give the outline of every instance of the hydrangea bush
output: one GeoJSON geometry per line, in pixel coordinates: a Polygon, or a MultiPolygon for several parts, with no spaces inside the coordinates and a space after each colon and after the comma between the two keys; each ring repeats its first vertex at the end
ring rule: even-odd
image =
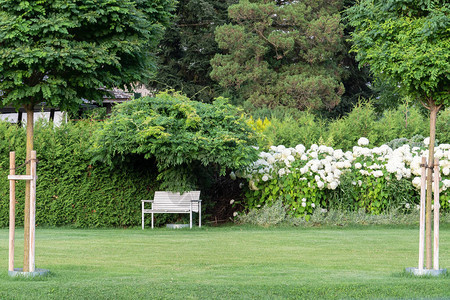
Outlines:
{"type": "MultiPolygon", "coordinates": [[[[346,209],[355,210],[363,208],[369,213],[378,214],[393,208],[399,208],[406,210],[416,209],[419,202],[420,178],[420,169],[421,157],[427,156],[428,152],[424,147],[411,147],[406,144],[396,149],[383,145],[379,147],[369,148],[369,140],[363,137],[358,140],[358,146],[353,147],[353,151],[344,151],[321,145],[313,144],[308,150],[302,145],[298,145],[294,148],[287,148],[282,145],[270,147],[268,152],[260,152],[259,159],[246,169],[235,174],[248,180],[248,189],[246,193],[246,202],[244,206],[249,209],[273,203],[280,198],[293,215],[304,216],[308,219],[315,209],[339,206],[346,209]]],[[[450,144],[440,144],[435,149],[435,157],[440,159],[440,174],[442,179],[440,183],[440,202],[442,210],[450,211],[450,144]]]]}

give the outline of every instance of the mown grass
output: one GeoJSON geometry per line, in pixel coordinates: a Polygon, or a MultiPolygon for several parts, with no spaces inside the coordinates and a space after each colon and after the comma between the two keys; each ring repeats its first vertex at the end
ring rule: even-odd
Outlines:
{"type": "MultiPolygon", "coordinates": [[[[162,229],[93,229],[87,230],[62,228],[38,229],[36,244],[36,267],[50,269],[51,273],[49,277],[30,279],[11,278],[7,275],[8,259],[8,229],[0,230],[0,289],[0,299],[290,299],[377,298],[450,298],[450,275],[434,278],[409,276],[404,273],[404,268],[417,266],[418,230],[414,227],[388,227],[384,226],[332,228],[261,228],[242,226],[176,230],[162,229]]],[[[440,247],[441,266],[450,267],[450,226],[442,226],[440,247]]],[[[20,267],[23,245],[22,231],[17,231],[16,267],[20,267]]]]}

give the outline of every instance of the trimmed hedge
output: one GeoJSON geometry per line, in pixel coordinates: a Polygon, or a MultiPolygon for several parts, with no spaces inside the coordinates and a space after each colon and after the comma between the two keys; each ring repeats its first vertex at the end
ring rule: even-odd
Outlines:
{"type": "MultiPolygon", "coordinates": [[[[36,224],[50,226],[73,225],[79,227],[103,227],[132,226],[139,225],[141,221],[141,199],[148,199],[154,192],[156,181],[156,173],[151,162],[137,156],[132,160],[113,168],[98,164],[94,165],[90,163],[91,157],[89,152],[91,145],[91,137],[98,124],[94,122],[76,122],[57,127],[50,124],[40,123],[36,125],[35,136],[35,148],[39,162],[37,170],[38,178],[36,208],[36,224]]],[[[0,179],[0,214],[0,227],[6,227],[9,223],[9,181],[5,179],[9,173],[9,151],[16,150],[16,163],[19,167],[23,162],[25,155],[25,129],[0,121],[0,179]]],[[[16,225],[23,225],[24,187],[24,181],[17,183],[16,194],[16,225]]],[[[25,166],[17,170],[16,174],[24,174],[25,166]]],[[[157,218],[162,222],[165,218],[157,218]]]]}

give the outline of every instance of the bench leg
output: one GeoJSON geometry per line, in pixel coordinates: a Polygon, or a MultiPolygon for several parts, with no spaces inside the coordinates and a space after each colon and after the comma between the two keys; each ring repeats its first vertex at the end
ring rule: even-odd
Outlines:
{"type": "Polygon", "coordinates": [[[201,227],[201,201],[199,204],[199,214],[198,212],[199,218],[199,227],[201,227]]]}
{"type": "Polygon", "coordinates": [[[190,228],[192,228],[192,209],[190,212],[190,228]]]}
{"type": "Polygon", "coordinates": [[[142,224],[142,230],[144,230],[144,202],[142,202],[142,222],[141,220],[142,224]]]}
{"type": "Polygon", "coordinates": [[[153,230],[154,226],[154,215],[155,214],[151,213],[151,227],[153,230]]]}

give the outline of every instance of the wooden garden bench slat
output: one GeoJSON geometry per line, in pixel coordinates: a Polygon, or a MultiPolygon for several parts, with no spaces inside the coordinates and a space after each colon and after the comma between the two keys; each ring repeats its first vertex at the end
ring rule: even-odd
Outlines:
{"type": "Polygon", "coordinates": [[[194,191],[186,192],[182,194],[174,192],[156,191],[153,200],[141,200],[142,210],[142,229],[144,229],[144,216],[147,212],[151,214],[151,227],[154,228],[154,213],[190,213],[190,228],[192,228],[192,213],[195,212],[199,214],[199,227],[201,227],[201,208],[200,191],[194,191]],[[151,203],[152,205],[151,209],[145,208],[145,203],[151,203]]]}

